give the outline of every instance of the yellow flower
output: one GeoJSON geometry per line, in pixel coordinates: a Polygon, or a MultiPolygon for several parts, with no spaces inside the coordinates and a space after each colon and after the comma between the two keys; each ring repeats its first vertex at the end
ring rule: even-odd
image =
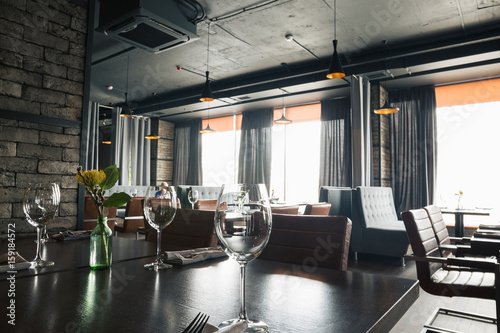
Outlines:
{"type": "Polygon", "coordinates": [[[101,170],[102,171],[94,170],[87,170],[89,171],[84,171],[80,174],[76,174],[76,179],[78,183],[84,186],[89,187],[94,187],[98,185],[103,182],[106,178],[106,174],[101,170]]]}

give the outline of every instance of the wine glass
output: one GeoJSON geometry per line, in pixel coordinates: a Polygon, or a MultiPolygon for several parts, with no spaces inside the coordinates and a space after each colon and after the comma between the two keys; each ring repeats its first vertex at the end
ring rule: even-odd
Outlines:
{"type": "Polygon", "coordinates": [[[188,199],[191,204],[193,210],[195,204],[198,200],[199,196],[199,194],[197,190],[190,190],[188,193],[188,199]]]}
{"type": "Polygon", "coordinates": [[[163,229],[171,223],[176,213],[177,207],[177,196],[173,187],[163,186],[156,187],[154,186],[150,186],[146,194],[144,201],[144,208],[143,206],[144,215],[149,224],[157,231],[157,258],[155,262],[144,265],[145,269],[158,271],[158,270],[172,267],[173,266],[163,262],[161,256],[161,233],[163,229]],[[157,193],[161,193],[161,196],[158,196],[157,193]]]}
{"type": "Polygon", "coordinates": [[[35,259],[32,262],[32,267],[45,267],[54,265],[54,261],[48,261],[42,260],[40,256],[42,240],[42,230],[56,214],[60,203],[60,189],[58,184],[54,183],[47,183],[43,184],[34,184],[29,186],[25,193],[23,201],[23,210],[27,220],[30,224],[37,228],[37,247],[35,259]]]}
{"type": "Polygon", "coordinates": [[[264,184],[234,184],[230,185],[223,185],[220,192],[215,213],[215,227],[217,236],[227,254],[240,265],[240,312],[238,318],[229,320],[220,324],[219,328],[227,327],[237,322],[246,321],[249,327],[243,332],[268,332],[268,325],[260,321],[250,320],[247,316],[245,301],[245,275],[247,263],[257,257],[266,246],[271,232],[272,218],[266,187],[264,184]]]}

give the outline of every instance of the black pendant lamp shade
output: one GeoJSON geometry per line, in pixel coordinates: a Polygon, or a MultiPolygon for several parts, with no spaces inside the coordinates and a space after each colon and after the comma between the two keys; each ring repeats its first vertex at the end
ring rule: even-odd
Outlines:
{"type": "Polygon", "coordinates": [[[331,60],[327,76],[328,79],[336,79],[344,77],[345,75],[340,59],[337,52],[337,40],[333,40],[333,44],[334,50],[331,60]]]}
{"type": "Polygon", "coordinates": [[[200,129],[200,133],[205,134],[214,133],[215,131],[215,130],[210,128],[209,123],[208,123],[206,128],[201,130],[200,129]]]}
{"type": "Polygon", "coordinates": [[[209,78],[209,71],[206,71],[206,80],[202,94],[200,98],[200,101],[205,102],[213,101],[214,100],[212,90],[211,92],[211,88],[209,78]]]}

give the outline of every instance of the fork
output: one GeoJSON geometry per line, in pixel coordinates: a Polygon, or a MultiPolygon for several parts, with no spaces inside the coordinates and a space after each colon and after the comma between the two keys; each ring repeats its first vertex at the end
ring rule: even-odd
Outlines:
{"type": "Polygon", "coordinates": [[[201,333],[203,330],[210,316],[201,312],[200,311],[197,315],[185,330],[182,331],[182,333],[201,333]]]}

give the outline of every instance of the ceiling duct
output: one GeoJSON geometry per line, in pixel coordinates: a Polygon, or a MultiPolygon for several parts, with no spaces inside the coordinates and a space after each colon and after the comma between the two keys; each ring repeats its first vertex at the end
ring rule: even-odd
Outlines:
{"type": "Polygon", "coordinates": [[[196,25],[188,20],[183,13],[174,0],[100,0],[99,25],[96,30],[104,33],[110,37],[120,41],[148,51],[158,53],[177,46],[181,45],[199,38],[196,34],[196,25]]]}

